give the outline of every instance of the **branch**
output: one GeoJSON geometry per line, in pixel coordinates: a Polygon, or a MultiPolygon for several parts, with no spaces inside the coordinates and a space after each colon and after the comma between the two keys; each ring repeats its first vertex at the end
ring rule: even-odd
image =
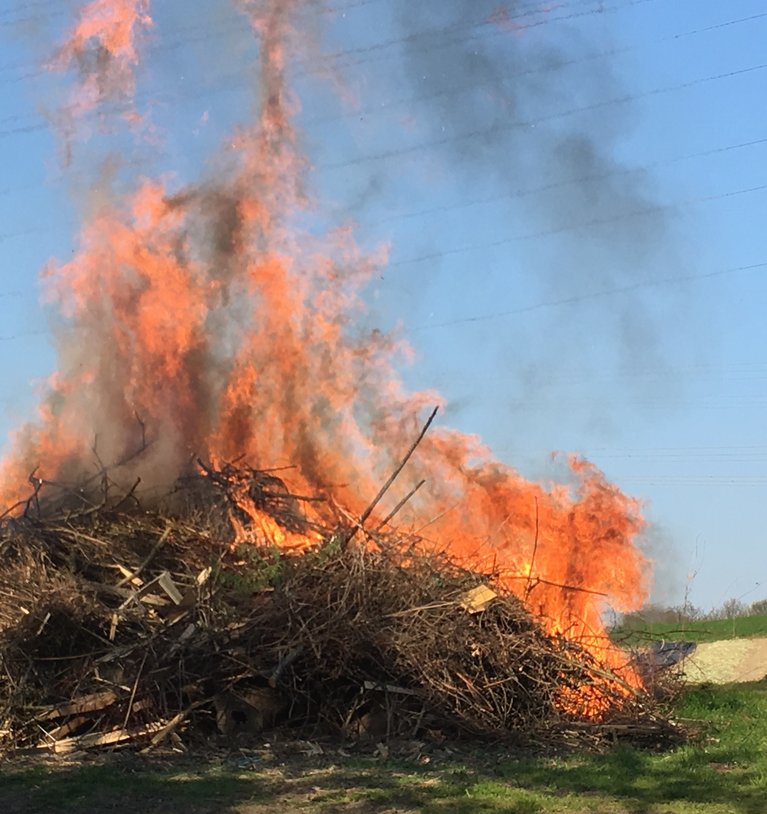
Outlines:
{"type": "Polygon", "coordinates": [[[409,449],[400,463],[381,488],[376,496],[361,516],[359,520],[359,527],[363,527],[365,522],[370,516],[380,501],[403,469],[428,430],[437,413],[439,408],[435,407],[419,435],[409,449]]]}

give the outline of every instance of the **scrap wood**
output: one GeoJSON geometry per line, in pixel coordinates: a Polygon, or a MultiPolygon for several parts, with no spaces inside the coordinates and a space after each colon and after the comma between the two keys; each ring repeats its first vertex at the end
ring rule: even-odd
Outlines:
{"type": "Polygon", "coordinates": [[[168,603],[152,590],[158,587],[161,588],[172,602],[177,605],[181,603],[183,596],[177,587],[168,571],[163,571],[152,579],[141,586],[138,590],[130,592],[128,597],[118,609],[118,612],[123,611],[133,603],[139,601],[149,604],[161,606],[168,603]]]}
{"type": "Polygon", "coordinates": [[[168,523],[158,540],[145,559],[141,563],[135,571],[123,577],[121,581],[117,583],[117,587],[121,587],[126,584],[133,582],[145,569],[149,565],[168,538],[172,529],[172,525],[168,523]]]}
{"type": "Polygon", "coordinates": [[[482,584],[471,589],[463,594],[459,599],[460,606],[470,614],[475,614],[485,610],[495,598],[499,595],[487,585],[482,584]]]}
{"type": "MultiPolygon", "coordinates": [[[[116,563],[114,567],[120,572],[127,582],[125,583],[139,588],[144,584],[140,577],[136,576],[135,572],[119,563],[116,563]]],[[[120,587],[121,583],[118,583],[116,587],[120,587]]]]}
{"type": "Polygon", "coordinates": [[[55,753],[65,753],[80,749],[87,749],[104,746],[114,745],[128,741],[135,741],[162,731],[168,724],[164,721],[154,721],[132,730],[121,728],[102,733],[96,732],[55,741],[51,744],[43,744],[39,748],[52,748],[55,753]]]}
{"type": "Polygon", "coordinates": [[[107,707],[114,703],[117,699],[117,695],[111,690],[94,693],[79,698],[69,703],[56,706],[42,711],[36,716],[36,720],[42,721],[51,720],[69,715],[80,713],[98,711],[107,707]]]}
{"type": "Polygon", "coordinates": [[[169,572],[164,570],[157,578],[157,582],[158,584],[175,605],[180,605],[184,597],[175,584],[169,572]]]}
{"type": "Polygon", "coordinates": [[[205,698],[194,702],[177,714],[171,720],[160,723],[154,730],[154,734],[149,743],[142,751],[142,754],[150,751],[158,746],[169,736],[174,733],[178,726],[186,720],[192,712],[201,706],[209,702],[210,699],[205,698]]]}
{"type": "Polygon", "coordinates": [[[365,690],[373,690],[396,694],[412,696],[418,696],[422,694],[421,691],[382,682],[377,682],[369,680],[365,680],[362,685],[365,690]]]}
{"type": "Polygon", "coordinates": [[[76,730],[91,720],[87,715],[82,715],[71,719],[63,724],[50,731],[43,730],[44,734],[44,738],[37,743],[38,747],[45,747],[76,730]]]}

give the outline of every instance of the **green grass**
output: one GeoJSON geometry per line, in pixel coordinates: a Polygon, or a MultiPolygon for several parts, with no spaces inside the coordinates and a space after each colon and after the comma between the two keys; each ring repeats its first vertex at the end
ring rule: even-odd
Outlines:
{"type": "Polygon", "coordinates": [[[673,623],[639,623],[635,621],[629,626],[616,628],[612,633],[612,638],[616,641],[627,644],[639,644],[650,639],[682,640],[700,642],[746,637],[767,636],[767,615],[756,615],[729,619],[673,623]]]}
{"type": "Polygon", "coordinates": [[[767,682],[753,684],[689,689],[679,703],[678,714],[683,719],[706,722],[706,732],[697,741],[663,754],[619,746],[606,754],[578,754],[556,757],[513,757],[499,748],[464,749],[425,765],[415,761],[335,756],[258,761],[250,768],[237,768],[225,761],[152,763],[122,759],[100,765],[0,767],[0,811],[16,814],[102,814],[166,814],[266,814],[270,812],[330,814],[533,814],[540,812],[567,814],[760,814],[767,812],[767,682]]]}

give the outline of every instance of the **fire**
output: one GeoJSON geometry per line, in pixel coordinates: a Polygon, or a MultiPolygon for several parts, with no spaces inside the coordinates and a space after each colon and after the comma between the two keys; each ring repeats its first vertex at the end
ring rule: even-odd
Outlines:
{"type": "MultiPolygon", "coordinates": [[[[64,44],[55,55],[51,65],[54,70],[63,71],[74,68],[81,74],[81,82],[70,100],[66,124],[69,127],[106,102],[132,102],[135,91],[135,69],[139,62],[138,41],[143,31],[153,24],[148,12],[150,0],[94,0],[82,8],[79,21],[64,44]]],[[[123,116],[129,120],[135,119],[131,109],[124,111],[123,116]]]]}
{"type": "MultiPolygon", "coordinates": [[[[20,429],[0,471],[0,503],[12,507],[29,494],[28,473],[50,480],[82,477],[95,461],[124,463],[115,476],[132,482],[139,474],[146,489],[167,488],[195,456],[213,462],[242,458],[257,468],[290,466],[290,488],[301,494],[324,494],[358,517],[419,431],[425,406],[442,402],[437,393],[407,393],[396,369],[410,349],[398,338],[359,329],[355,319],[364,312],[364,285],[386,261],[386,251],[363,255],[346,227],[319,239],[295,227],[295,213],[312,209],[301,190],[307,163],[299,151],[292,118],[299,106],[285,85],[285,65],[302,42],[290,22],[299,1],[243,2],[238,3],[259,39],[263,104],[256,122],[234,134],[227,144],[225,170],[193,187],[172,191],[156,180],[140,178],[128,199],[111,201],[83,222],[77,255],[68,263],[51,265],[42,273],[48,299],[62,315],[58,373],[51,379],[38,421],[20,429]]],[[[571,484],[552,487],[530,482],[497,458],[475,437],[441,426],[427,434],[405,472],[370,521],[379,521],[420,478],[427,482],[398,515],[398,521],[468,565],[491,569],[546,622],[550,630],[586,644],[602,661],[618,666],[622,658],[607,643],[601,618],[607,601],[620,611],[638,607],[647,595],[648,564],[636,545],[644,525],[639,504],[612,485],[588,462],[570,459],[571,484]]],[[[107,86],[131,90],[138,30],[150,24],[147,0],[97,0],[87,6],[58,58],[87,72],[79,93],[81,111],[104,107],[107,86]],[[95,42],[108,56],[107,85],[100,65],[78,59],[95,42]]],[[[297,551],[318,541],[313,532],[285,530],[244,495],[241,506],[248,520],[234,520],[240,539],[297,551]]]]}

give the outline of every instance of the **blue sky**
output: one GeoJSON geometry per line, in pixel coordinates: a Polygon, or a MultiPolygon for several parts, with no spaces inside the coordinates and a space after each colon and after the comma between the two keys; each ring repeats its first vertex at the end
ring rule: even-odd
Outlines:
{"type": "MultiPolygon", "coordinates": [[[[437,387],[451,402],[444,420],[481,435],[503,459],[533,478],[554,478],[561,467],[551,452],[581,452],[628,492],[645,500],[652,527],[646,543],[657,564],[656,599],[710,607],[734,596],[749,602],[767,596],[767,561],[761,506],[767,487],[767,369],[764,310],[767,296],[767,241],[764,236],[767,130],[762,119],[767,13],[759,0],[594,0],[410,3],[405,0],[328,0],[300,16],[303,26],[318,32],[320,48],[290,70],[301,105],[298,121],[311,167],[308,184],[330,226],[352,220],[362,246],[390,245],[390,264],[368,291],[370,325],[399,326],[418,353],[405,378],[415,388],[437,387]],[[334,72],[343,94],[317,75],[334,72]]],[[[75,2],[0,2],[0,265],[1,353],[0,432],[4,436],[34,411],[36,385],[55,365],[46,311],[40,304],[39,271],[50,258],[67,259],[74,248],[79,214],[88,204],[88,178],[62,171],[60,147],[46,120],[61,103],[66,81],[39,69],[77,12],[75,2]]],[[[117,192],[139,172],[163,175],[178,186],[205,173],[228,131],[248,118],[259,98],[253,83],[254,43],[228,3],[167,0],[152,10],[155,23],[138,76],[137,105],[153,123],[158,139],[138,142],[95,136],[82,150],[94,163],[116,153],[126,165],[114,173],[117,192]]]]}

